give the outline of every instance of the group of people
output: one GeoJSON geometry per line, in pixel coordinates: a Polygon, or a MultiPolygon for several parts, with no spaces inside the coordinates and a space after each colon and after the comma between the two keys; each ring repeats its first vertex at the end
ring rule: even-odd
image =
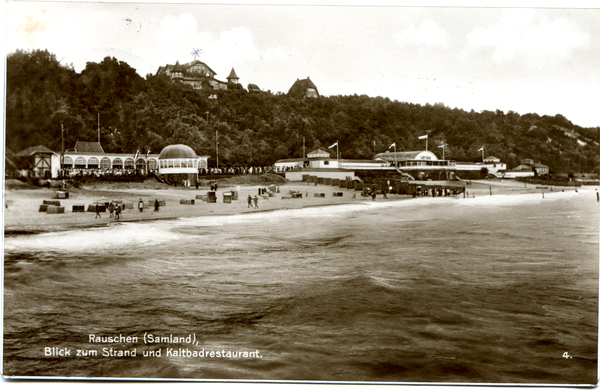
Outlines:
{"type": "Polygon", "coordinates": [[[254,208],[258,209],[258,196],[255,195],[253,198],[251,195],[248,195],[247,201],[248,203],[248,208],[252,208],[252,203],[254,203],[254,208]]]}
{"type": "MultiPolygon", "coordinates": [[[[120,218],[121,209],[121,205],[110,202],[108,205],[109,217],[110,218],[114,218],[115,220],[119,220],[120,218]]],[[[101,218],[100,212],[101,208],[99,204],[96,204],[96,214],[95,218],[101,218]]]]}
{"type": "MultiPolygon", "coordinates": [[[[113,218],[119,221],[121,212],[125,207],[117,203],[110,202],[107,207],[109,214],[109,218],[113,218]]],[[[101,213],[102,208],[100,204],[96,204],[95,208],[96,214],[95,218],[101,218],[101,213]]],[[[140,213],[142,213],[144,208],[144,201],[140,198],[137,206],[140,213]]],[[[159,212],[160,203],[157,198],[154,202],[154,212],[159,212]]]]}
{"type": "MultiPolygon", "coordinates": [[[[154,204],[154,212],[159,212],[160,204],[161,203],[157,200],[159,199],[155,199],[154,204]]],[[[139,212],[142,213],[144,208],[144,203],[142,199],[140,198],[138,205],[139,212]]]]}

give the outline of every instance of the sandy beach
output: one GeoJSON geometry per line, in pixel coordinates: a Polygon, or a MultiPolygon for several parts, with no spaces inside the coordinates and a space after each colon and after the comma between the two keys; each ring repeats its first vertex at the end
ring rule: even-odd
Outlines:
{"type": "MultiPolygon", "coordinates": [[[[289,182],[278,185],[280,191],[267,198],[258,197],[258,208],[248,206],[247,197],[258,195],[258,190],[267,186],[261,185],[240,185],[238,200],[234,200],[230,203],[224,203],[223,193],[235,190],[238,186],[219,186],[217,193],[217,203],[208,203],[199,199],[195,199],[197,195],[206,195],[211,187],[189,188],[168,187],[158,183],[154,185],[146,183],[117,183],[97,184],[81,188],[68,188],[69,199],[56,199],[58,188],[34,188],[17,185],[8,181],[4,195],[4,234],[29,234],[42,232],[66,230],[83,227],[105,226],[112,223],[132,222],[152,220],[237,214],[255,212],[366,202],[374,202],[370,197],[362,197],[360,191],[343,189],[336,186],[322,185],[315,186],[300,182],[289,182]],[[100,213],[101,217],[96,219],[95,212],[88,212],[88,206],[98,202],[118,201],[133,205],[133,209],[122,210],[119,221],[109,217],[109,212],[100,213]],[[38,211],[44,200],[59,200],[65,211],[64,214],[49,214],[38,211]],[[166,202],[157,213],[153,210],[155,199],[166,202]],[[287,199],[291,191],[302,193],[302,198],[287,199]],[[85,212],[72,212],[75,205],[85,206],[85,212]],[[145,205],[142,213],[137,208],[137,204],[141,198],[145,205]],[[181,204],[181,200],[193,200],[195,204],[181,204]],[[315,197],[315,193],[326,195],[323,197],[315,197]],[[333,196],[333,192],[342,194],[342,196],[333,196]]],[[[488,196],[518,193],[539,193],[553,191],[575,191],[573,187],[537,188],[533,185],[507,180],[464,182],[467,194],[458,197],[488,196]]],[[[412,196],[388,194],[386,200],[379,194],[375,202],[388,202],[412,199],[412,196]]]]}

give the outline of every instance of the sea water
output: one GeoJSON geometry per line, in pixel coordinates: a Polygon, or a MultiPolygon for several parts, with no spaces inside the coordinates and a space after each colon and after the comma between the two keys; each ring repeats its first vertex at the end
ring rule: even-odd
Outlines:
{"type": "Polygon", "coordinates": [[[574,191],[470,198],[422,198],[393,202],[381,202],[141,223],[122,223],[104,227],[34,235],[4,237],[4,374],[11,376],[45,376],[122,378],[174,378],[256,380],[460,383],[512,383],[595,384],[597,376],[599,210],[594,189],[574,191]]]}

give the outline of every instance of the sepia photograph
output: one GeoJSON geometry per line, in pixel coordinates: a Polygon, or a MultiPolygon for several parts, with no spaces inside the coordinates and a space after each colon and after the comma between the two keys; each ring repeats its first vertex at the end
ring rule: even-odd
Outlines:
{"type": "Polygon", "coordinates": [[[2,289],[2,381],[174,381],[240,384],[463,386],[596,386],[598,379],[600,212],[600,6],[587,1],[512,4],[362,3],[263,3],[13,1],[5,2],[2,289]]]}

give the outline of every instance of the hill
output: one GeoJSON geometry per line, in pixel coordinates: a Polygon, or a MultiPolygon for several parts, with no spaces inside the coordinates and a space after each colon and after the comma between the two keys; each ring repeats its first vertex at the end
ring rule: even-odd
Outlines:
{"type": "Polygon", "coordinates": [[[534,113],[522,115],[513,112],[491,111],[475,112],[449,108],[440,103],[422,105],[393,101],[387,98],[352,95],[303,99],[267,92],[249,92],[243,89],[212,91],[208,89],[196,90],[162,75],[141,77],[125,62],[107,56],[101,63],[89,62],[82,73],[61,65],[51,53],[41,50],[30,52],[19,51],[7,56],[6,142],[9,149],[19,151],[29,146],[42,144],[56,151],[61,149],[61,125],[63,125],[66,149],[73,148],[76,141],[95,141],[99,135],[105,152],[159,151],[168,144],[181,143],[189,145],[199,154],[213,156],[209,161],[214,164],[218,142],[220,166],[237,165],[271,165],[278,159],[302,156],[304,142],[308,151],[326,147],[338,141],[342,158],[371,158],[396,143],[398,151],[422,150],[425,143],[417,138],[428,133],[430,150],[440,154],[437,146],[445,143],[445,158],[460,161],[481,161],[480,147],[484,146],[486,156],[497,156],[511,168],[527,157],[549,166],[552,172],[598,172],[600,128],[583,128],[575,125],[562,115],[540,116],[534,113]]]}

